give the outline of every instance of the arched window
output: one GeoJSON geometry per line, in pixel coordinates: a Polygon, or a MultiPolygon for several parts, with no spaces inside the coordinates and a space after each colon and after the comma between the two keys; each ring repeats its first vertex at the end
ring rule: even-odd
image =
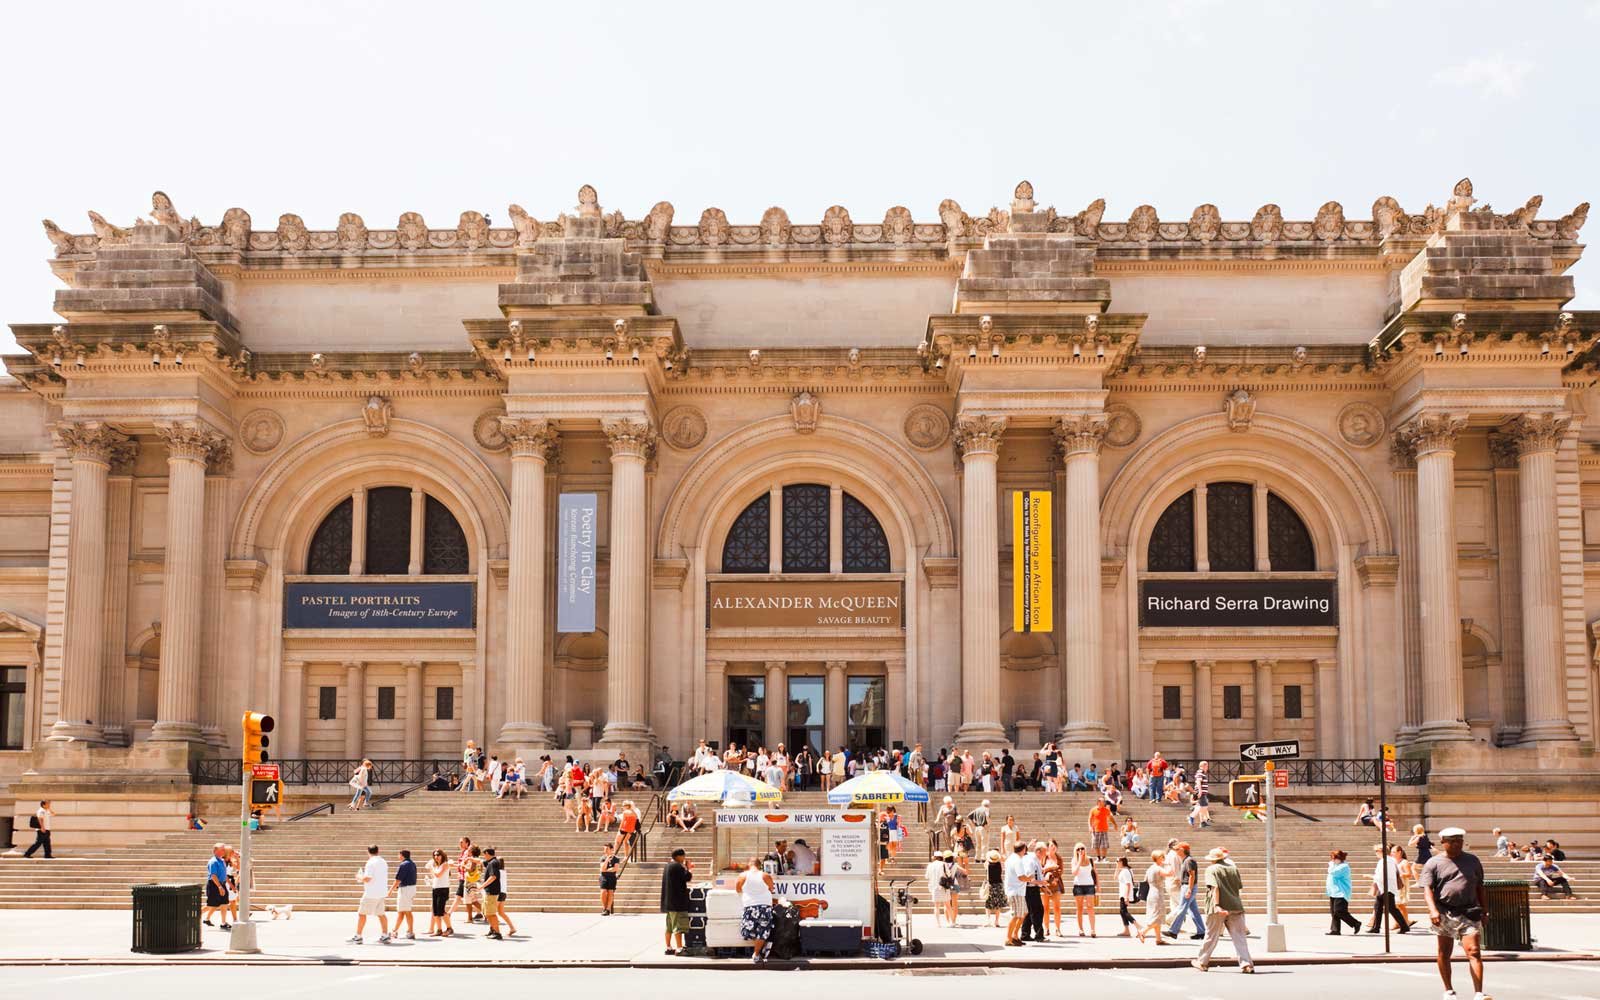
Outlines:
{"type": "MultiPolygon", "coordinates": [[[[887,534],[869,507],[847,492],[842,494],[841,524],[833,525],[831,514],[831,487],[819,484],[792,484],[782,487],[781,571],[785,573],[830,573],[833,531],[839,531],[843,573],[882,573],[891,571],[891,557],[887,534]]],[[[770,571],[771,492],[764,493],[753,500],[736,518],[724,540],[721,563],[722,573],[766,573],[770,571]]]]}
{"type": "Polygon", "coordinates": [[[784,487],[782,493],[782,568],[784,573],[825,573],[830,571],[830,491],[827,486],[812,484],[793,484],[784,487]]]}
{"type": "MultiPolygon", "coordinates": [[[[384,486],[366,490],[365,546],[362,556],[363,573],[370,575],[407,575],[411,565],[413,488],[401,486],[384,486]]],[[[424,495],[421,548],[421,572],[429,575],[470,573],[469,551],[464,530],[447,506],[430,495],[424,495]]],[[[347,497],[330,510],[312,536],[307,554],[306,573],[312,575],[348,575],[352,564],[354,499],[347,497]]]]}
{"type": "Polygon", "coordinates": [[[757,499],[748,505],[735,521],[724,542],[722,561],[722,573],[767,573],[769,568],[770,546],[770,499],[768,493],[762,493],[757,499]]]}
{"type": "Polygon", "coordinates": [[[866,506],[850,494],[844,493],[842,506],[843,522],[843,571],[847,573],[870,572],[888,572],[890,568],[890,556],[887,538],[878,520],[866,506]]]}
{"type": "MultiPolygon", "coordinates": [[[[1256,570],[1255,484],[1244,482],[1212,482],[1205,486],[1206,558],[1210,572],[1252,572],[1256,570]]],[[[1156,521],[1147,549],[1148,572],[1194,572],[1197,568],[1195,529],[1195,491],[1189,491],[1174,499],[1156,521]]],[[[1268,492],[1266,506],[1267,559],[1272,572],[1304,572],[1316,570],[1315,549],[1311,534],[1297,512],[1276,493],[1268,492]]]]}

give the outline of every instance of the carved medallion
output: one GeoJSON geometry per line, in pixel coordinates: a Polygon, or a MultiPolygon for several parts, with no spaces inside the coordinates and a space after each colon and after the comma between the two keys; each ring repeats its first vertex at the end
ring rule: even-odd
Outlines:
{"type": "Polygon", "coordinates": [[[1142,432],[1142,421],[1131,407],[1119,403],[1106,408],[1106,415],[1108,423],[1104,442],[1109,446],[1121,448],[1133,444],[1139,437],[1142,432]]]}
{"type": "Polygon", "coordinates": [[[1350,446],[1356,448],[1368,448],[1378,443],[1383,437],[1386,430],[1386,420],[1382,412],[1374,405],[1364,402],[1353,402],[1344,407],[1339,413],[1337,424],[1341,438],[1350,446]]]}
{"type": "Polygon", "coordinates": [[[501,424],[501,418],[505,416],[505,410],[498,408],[494,408],[485,411],[476,418],[473,428],[473,436],[479,446],[488,452],[501,452],[507,449],[509,443],[501,424]]]}
{"type": "Polygon", "coordinates": [[[668,445],[676,449],[683,450],[695,448],[705,439],[707,432],[707,422],[702,412],[693,406],[684,405],[672,409],[662,418],[662,436],[668,445]]]}
{"type": "Polygon", "coordinates": [[[929,451],[939,448],[944,445],[948,438],[950,430],[950,421],[948,415],[940,408],[931,404],[921,404],[910,409],[906,415],[903,426],[904,434],[911,445],[920,450],[929,451]]]}
{"type": "Polygon", "coordinates": [[[239,434],[240,442],[246,450],[255,454],[266,454],[277,448],[282,442],[285,432],[285,424],[281,416],[272,410],[258,409],[246,415],[241,422],[239,434]]]}

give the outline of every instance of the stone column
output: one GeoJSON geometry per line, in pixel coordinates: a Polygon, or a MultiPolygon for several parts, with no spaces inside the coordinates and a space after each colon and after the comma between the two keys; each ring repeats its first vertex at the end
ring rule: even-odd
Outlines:
{"type": "Polygon", "coordinates": [[[648,420],[636,419],[607,420],[602,424],[611,449],[612,483],[610,497],[609,634],[608,638],[607,721],[600,744],[620,749],[654,745],[654,736],[647,722],[646,632],[646,592],[647,588],[646,545],[645,467],[657,435],[648,420]]]}
{"type": "Polygon", "coordinates": [[[168,486],[163,583],[161,652],[157,717],[150,736],[152,741],[202,742],[200,710],[203,574],[205,557],[203,535],[206,466],[211,456],[224,452],[225,442],[216,432],[196,423],[170,423],[157,426],[168,448],[168,486]]]}
{"type": "MultiPolygon", "coordinates": [[[[69,532],[66,629],[63,656],[59,718],[51,728],[50,739],[100,742],[104,736],[97,719],[101,702],[107,535],[107,481],[112,463],[132,459],[136,446],[127,438],[99,421],[62,425],[58,431],[72,466],[72,486],[69,532]]],[[[28,687],[30,703],[36,688],[28,687]]]]}
{"type": "MultiPolygon", "coordinates": [[[[501,422],[512,453],[512,484],[507,612],[506,719],[497,742],[518,751],[553,747],[553,734],[544,719],[546,614],[546,472],[549,461],[557,455],[558,440],[556,430],[546,421],[505,419],[501,422]]],[[[612,575],[613,623],[615,615],[618,576],[612,575]]],[[[613,513],[618,504],[613,496],[613,513]]],[[[612,653],[617,650],[613,637],[612,653]]]]}
{"type": "Polygon", "coordinates": [[[1004,743],[1006,737],[999,708],[999,611],[997,459],[1000,441],[1006,426],[1005,417],[970,415],[958,418],[954,441],[963,465],[961,555],[962,588],[961,689],[963,720],[953,739],[960,745],[1004,743]]]}
{"type": "Polygon", "coordinates": [[[1419,601],[1421,632],[1423,721],[1417,737],[1419,741],[1464,741],[1472,738],[1464,719],[1464,698],[1460,654],[1461,622],[1459,612],[1458,573],[1453,464],[1455,440],[1466,424],[1466,417],[1453,414],[1423,414],[1402,429],[1416,455],[1418,499],[1419,601]]]}
{"type": "Polygon", "coordinates": [[[1420,589],[1418,546],[1418,525],[1416,513],[1417,491],[1415,461],[1409,440],[1398,433],[1391,438],[1391,462],[1393,466],[1397,500],[1395,523],[1399,564],[1397,599],[1400,612],[1397,616],[1401,642],[1400,724],[1395,736],[1397,744],[1408,745],[1415,741],[1422,719],[1420,620],[1417,613],[1420,589]]]}
{"type": "Polygon", "coordinates": [[[367,512],[367,490],[363,487],[355,490],[352,496],[352,548],[349,573],[353,576],[363,575],[366,538],[367,512]]]}
{"type": "Polygon", "coordinates": [[[1155,744],[1154,731],[1158,711],[1154,703],[1154,676],[1157,660],[1141,659],[1138,664],[1135,689],[1131,699],[1132,703],[1129,753],[1133,758],[1148,759],[1156,748],[1155,744]]]}
{"type": "Polygon", "coordinates": [[[782,573],[782,487],[775,485],[769,488],[769,573],[782,573]]]}
{"type": "Polygon", "coordinates": [[[1259,658],[1254,661],[1254,690],[1253,695],[1254,705],[1255,739],[1261,741],[1272,739],[1274,724],[1274,694],[1273,671],[1275,661],[1270,658],[1259,658]]]}
{"type": "Polygon", "coordinates": [[[481,675],[475,660],[462,660],[460,664],[463,705],[461,716],[462,722],[462,741],[469,739],[478,740],[481,746],[485,738],[483,734],[486,727],[484,701],[481,675]]]}
{"type": "Polygon", "coordinates": [[[305,681],[305,662],[296,660],[284,661],[279,710],[278,730],[272,743],[278,752],[271,754],[275,760],[298,759],[303,756],[303,737],[307,712],[305,681]]]}
{"type": "Polygon", "coordinates": [[[886,738],[891,748],[896,740],[906,741],[907,735],[905,706],[907,702],[905,687],[906,681],[905,658],[891,658],[885,661],[886,678],[885,701],[886,723],[886,738]]]}
{"type": "Polygon", "coordinates": [[[848,740],[848,682],[846,672],[846,661],[835,660],[826,662],[825,690],[824,749],[836,751],[848,740]]]}
{"type": "Polygon", "coordinates": [[[422,759],[425,709],[424,705],[423,664],[419,659],[405,662],[406,676],[406,721],[404,747],[404,758],[410,760],[422,759]]]}
{"type": "Polygon", "coordinates": [[[408,575],[415,576],[422,574],[423,570],[426,494],[421,488],[413,488],[411,496],[410,540],[408,566],[408,575]]]}
{"type": "Polygon", "coordinates": [[[726,729],[727,724],[726,713],[727,685],[726,662],[719,660],[706,660],[706,717],[703,721],[704,730],[701,735],[706,740],[717,743],[720,749],[725,749],[726,729]]]}
{"type": "Polygon", "coordinates": [[[1212,741],[1213,719],[1212,679],[1213,660],[1194,660],[1193,694],[1195,759],[1208,759],[1213,749],[1212,741]]]}
{"type": "Polygon", "coordinates": [[[1268,511],[1268,487],[1262,483],[1257,483],[1254,490],[1253,501],[1253,546],[1255,550],[1255,568],[1257,572],[1267,572],[1271,571],[1270,560],[1270,549],[1268,527],[1269,518],[1268,511]]]}
{"type": "Polygon", "coordinates": [[[767,748],[772,751],[778,743],[784,742],[787,718],[788,701],[786,688],[785,661],[766,661],[764,721],[764,737],[767,748]]]}
{"type": "Polygon", "coordinates": [[[359,760],[363,757],[366,679],[364,661],[347,661],[344,665],[346,669],[346,694],[347,714],[345,730],[345,754],[347,758],[359,760]]]}
{"type": "Polygon", "coordinates": [[[1566,415],[1532,414],[1515,418],[1506,429],[1517,446],[1519,513],[1520,568],[1525,716],[1521,739],[1523,743],[1577,740],[1567,709],[1562,626],[1560,546],[1556,493],[1555,452],[1571,420],[1566,415]]]}
{"type": "Polygon", "coordinates": [[[1207,509],[1207,485],[1201,482],[1194,488],[1194,504],[1193,508],[1195,549],[1195,566],[1196,572],[1204,573],[1209,571],[1208,516],[1207,509]]]}
{"type": "Polygon", "coordinates": [[[1110,733],[1105,716],[1102,651],[1099,457],[1107,427],[1105,414],[1085,414],[1061,418],[1055,433],[1065,466],[1065,493],[1062,504],[1062,570],[1064,602],[1068,610],[1063,623],[1066,658],[1066,691],[1065,722],[1056,740],[1063,745],[1089,745],[1110,743],[1110,733]]]}
{"type": "Polygon", "coordinates": [[[1319,659],[1314,662],[1314,693],[1315,731],[1317,743],[1315,756],[1321,758],[1334,758],[1340,756],[1338,750],[1337,661],[1333,659],[1319,659]]]}
{"type": "Polygon", "coordinates": [[[830,572],[836,574],[843,573],[843,488],[836,484],[830,487],[830,536],[829,540],[830,554],[830,572]]]}

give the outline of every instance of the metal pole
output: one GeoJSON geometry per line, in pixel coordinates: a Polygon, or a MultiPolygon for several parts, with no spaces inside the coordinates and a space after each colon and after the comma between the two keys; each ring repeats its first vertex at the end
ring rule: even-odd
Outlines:
{"type": "MultiPolygon", "coordinates": [[[[1380,787],[1380,828],[1382,857],[1380,866],[1382,874],[1382,896],[1387,897],[1391,890],[1389,878],[1389,854],[1387,833],[1388,817],[1386,789],[1387,783],[1384,779],[1383,768],[1383,761],[1381,758],[1376,762],[1378,782],[1380,787]]],[[[1384,934],[1384,953],[1389,954],[1391,949],[1389,912],[1390,907],[1385,897],[1381,905],[1384,934]]]]}
{"type": "Polygon", "coordinates": [[[250,892],[252,876],[252,833],[250,827],[250,796],[251,774],[248,764],[243,767],[241,795],[241,846],[239,902],[240,918],[231,929],[229,953],[259,954],[255,924],[251,923],[250,892]]]}
{"type": "Polygon", "coordinates": [[[1269,760],[1264,766],[1266,774],[1265,788],[1266,806],[1266,881],[1268,902],[1267,949],[1269,953],[1286,951],[1286,936],[1279,917],[1276,866],[1275,793],[1275,764],[1269,760]]]}

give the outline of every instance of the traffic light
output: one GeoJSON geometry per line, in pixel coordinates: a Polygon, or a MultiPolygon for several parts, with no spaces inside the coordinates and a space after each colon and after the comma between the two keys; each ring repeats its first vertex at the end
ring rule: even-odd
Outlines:
{"type": "Polygon", "coordinates": [[[1229,805],[1236,808],[1249,809],[1265,806],[1266,803],[1264,785],[1266,779],[1264,775],[1243,776],[1229,782],[1229,805]]]}
{"type": "Polygon", "coordinates": [[[247,765],[269,761],[270,757],[266,750],[270,742],[267,734],[273,730],[275,724],[272,716],[255,712],[245,712],[243,718],[243,762],[247,765]]]}

